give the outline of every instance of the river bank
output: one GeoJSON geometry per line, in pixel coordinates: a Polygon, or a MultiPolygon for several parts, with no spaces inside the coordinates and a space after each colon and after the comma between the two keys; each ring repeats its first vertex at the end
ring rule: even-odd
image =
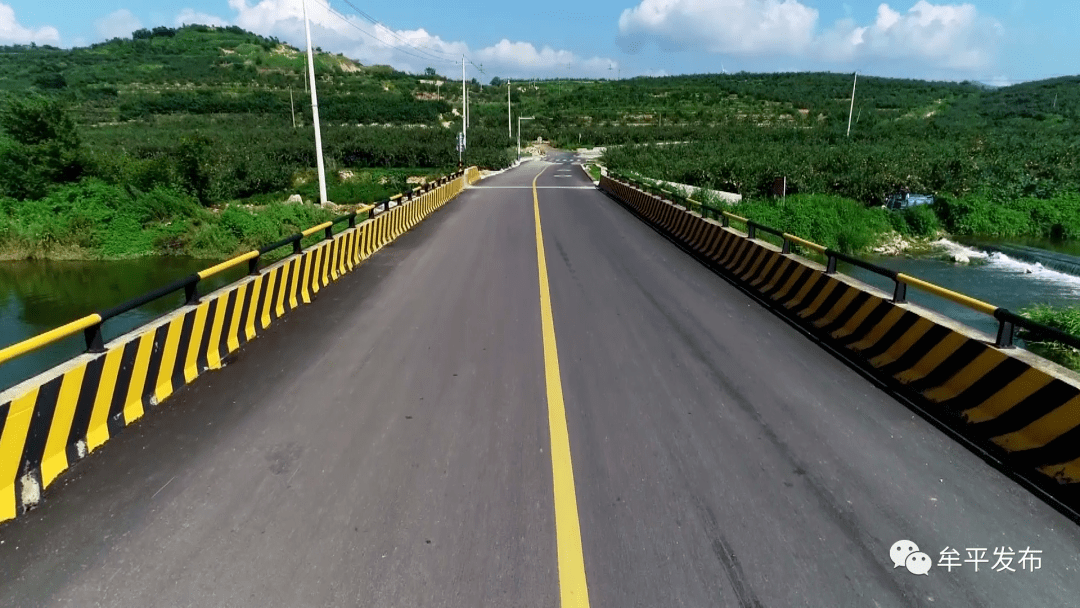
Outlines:
{"type": "Polygon", "coordinates": [[[53,260],[117,260],[157,256],[184,256],[205,259],[220,259],[276,241],[314,225],[355,210],[357,206],[384,199],[435,178],[436,172],[429,169],[391,170],[352,170],[333,171],[328,177],[327,192],[329,200],[340,204],[318,205],[318,183],[313,171],[297,174],[289,191],[258,195],[213,206],[203,206],[190,194],[170,188],[155,188],[146,192],[92,178],[58,187],[39,200],[19,200],[0,197],[0,260],[48,259],[53,260]]]}
{"type": "Polygon", "coordinates": [[[235,204],[212,208],[201,207],[175,193],[157,191],[124,200],[109,188],[96,185],[89,188],[90,196],[78,198],[76,204],[66,200],[28,201],[0,217],[0,260],[110,261],[163,256],[221,259],[274,242],[340,214],[342,207],[324,207],[307,203],[276,202],[259,206],[235,204]]]}

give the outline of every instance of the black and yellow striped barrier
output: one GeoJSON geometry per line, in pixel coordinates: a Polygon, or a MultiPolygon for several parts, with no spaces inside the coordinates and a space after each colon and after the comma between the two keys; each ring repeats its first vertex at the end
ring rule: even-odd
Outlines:
{"type": "MultiPolygon", "coordinates": [[[[0,364],[64,338],[84,332],[89,352],[0,393],[0,521],[10,519],[40,501],[43,492],[63,471],[203,373],[221,367],[224,359],[288,312],[309,301],[318,292],[455,197],[464,189],[469,174],[463,171],[397,200],[397,205],[359,224],[355,213],[315,226],[277,243],[238,256],[101,313],[97,313],[0,350],[0,364]],[[104,344],[100,331],[106,320],[183,289],[188,303],[175,312],[104,344]],[[247,263],[250,273],[248,277],[205,296],[198,294],[198,281],[247,263]],[[294,254],[265,268],[257,268],[261,255],[291,244],[294,254]],[[301,248],[301,239],[322,232],[326,238],[306,249],[301,248]],[[334,235],[333,225],[347,221],[349,227],[334,235]]],[[[373,212],[373,206],[357,213],[373,212]]]]}
{"type": "Polygon", "coordinates": [[[600,187],[646,221],[691,250],[694,254],[839,351],[962,436],[996,456],[1026,480],[1057,495],[1067,494],[1080,500],[1080,378],[1050,362],[1010,347],[1015,326],[1079,348],[1080,338],[1041,326],[1003,309],[915,278],[854,259],[793,235],[779,232],[726,212],[720,212],[722,223],[711,221],[630,184],[603,177],[600,187]],[[1000,322],[997,340],[991,340],[905,301],[908,285],[994,317],[1000,322]],[[868,268],[894,280],[896,286],[892,296],[835,272],[837,259],[868,268]],[[791,244],[802,247],[828,257],[826,267],[790,253],[791,244]],[[759,229],[783,238],[782,248],[754,238],[759,229]],[[738,232],[727,225],[730,219],[747,225],[747,233],[738,232]]]}

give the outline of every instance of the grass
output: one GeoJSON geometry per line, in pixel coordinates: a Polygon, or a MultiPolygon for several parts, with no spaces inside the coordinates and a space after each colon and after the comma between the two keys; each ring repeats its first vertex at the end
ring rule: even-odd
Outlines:
{"type": "Polygon", "coordinates": [[[854,200],[832,195],[799,194],[779,199],[759,199],[741,202],[731,206],[703,189],[694,198],[715,209],[726,209],[733,213],[772,228],[801,237],[837,251],[852,254],[867,252],[894,229],[888,212],[879,208],[868,208],[854,200]]]}
{"type": "MultiPolygon", "coordinates": [[[[342,213],[313,204],[320,197],[316,170],[294,175],[294,187],[284,192],[257,195],[210,208],[201,206],[194,197],[174,189],[158,187],[147,191],[115,185],[93,178],[55,188],[43,199],[22,201],[0,197],[0,259],[120,259],[158,255],[180,255],[206,259],[220,259],[274,242],[342,213]],[[291,205],[284,202],[292,192],[300,194],[304,203],[291,205]]],[[[430,169],[352,169],[327,172],[328,199],[339,206],[376,202],[416,186],[408,182],[413,176],[437,177],[430,169]]]]}
{"type": "Polygon", "coordinates": [[[602,176],[600,167],[597,165],[589,164],[585,166],[588,173],[593,180],[599,182],[602,176]]]}
{"type": "MultiPolygon", "coordinates": [[[[1080,307],[1063,308],[1046,305],[1038,305],[1021,310],[1020,314],[1036,322],[1059,330],[1074,336],[1080,336],[1080,307]]],[[[1027,341],[1028,349],[1043,357],[1075,371],[1080,372],[1080,350],[1055,342],[1031,341],[1025,337],[1022,330],[1019,336],[1027,341]]]]}
{"type": "Polygon", "coordinates": [[[942,197],[934,206],[945,227],[954,234],[1005,238],[1028,237],[1039,237],[1060,240],[1080,240],[1080,193],[1062,193],[1049,198],[1019,198],[996,200],[985,194],[977,193],[958,198],[942,197]]]}
{"type": "Polygon", "coordinates": [[[309,204],[286,204],[276,201],[256,208],[234,204],[217,209],[202,208],[191,196],[168,189],[137,192],[93,180],[85,181],[56,189],[44,199],[18,202],[13,199],[0,199],[0,259],[118,259],[157,255],[183,255],[206,259],[220,259],[276,241],[334,216],[330,210],[309,204]]]}

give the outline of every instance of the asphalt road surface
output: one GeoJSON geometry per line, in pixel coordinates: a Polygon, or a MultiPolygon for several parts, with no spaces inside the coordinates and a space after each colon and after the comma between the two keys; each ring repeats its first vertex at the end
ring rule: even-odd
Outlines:
{"type": "Polygon", "coordinates": [[[0,527],[0,606],[328,606],[567,607],[570,600],[596,607],[1076,606],[1080,595],[1080,528],[980,460],[596,191],[570,155],[553,155],[483,181],[243,348],[224,370],[204,376],[72,469],[36,510],[0,527]],[[915,542],[935,565],[922,577],[894,565],[889,548],[901,539],[915,542]],[[541,222],[547,281],[538,270],[537,214],[541,222]],[[959,569],[940,565],[947,549],[957,549],[959,569]],[[970,562],[968,549],[985,549],[985,563],[970,562]]]}

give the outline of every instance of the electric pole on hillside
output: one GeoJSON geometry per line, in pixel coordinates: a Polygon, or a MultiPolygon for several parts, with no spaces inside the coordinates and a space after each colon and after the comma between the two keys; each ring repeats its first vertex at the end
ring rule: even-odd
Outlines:
{"type": "Polygon", "coordinates": [[[847,131],[847,137],[850,137],[851,123],[852,119],[854,99],[855,93],[855,88],[857,84],[857,70],[854,75],[854,79],[851,100],[851,106],[849,110],[849,121],[847,131]]]}
{"type": "Polygon", "coordinates": [[[308,65],[308,78],[310,82],[310,88],[317,158],[317,165],[320,193],[320,203],[325,205],[327,201],[326,184],[318,107],[310,29],[310,25],[306,9],[306,0],[302,0],[307,45],[308,65]]]}
{"type": "Polygon", "coordinates": [[[520,159],[520,155],[521,153],[520,149],[521,143],[521,120],[534,120],[536,117],[526,117],[518,116],[518,125],[517,148],[517,158],[520,159]]]}
{"type": "Polygon", "coordinates": [[[462,61],[462,82],[463,94],[462,98],[463,102],[462,115],[462,150],[467,146],[467,101],[465,57],[463,54],[462,61]]]}
{"type": "Polygon", "coordinates": [[[507,81],[508,117],[508,135],[511,140],[513,138],[512,125],[511,95],[511,84],[509,80],[507,81]]]}

